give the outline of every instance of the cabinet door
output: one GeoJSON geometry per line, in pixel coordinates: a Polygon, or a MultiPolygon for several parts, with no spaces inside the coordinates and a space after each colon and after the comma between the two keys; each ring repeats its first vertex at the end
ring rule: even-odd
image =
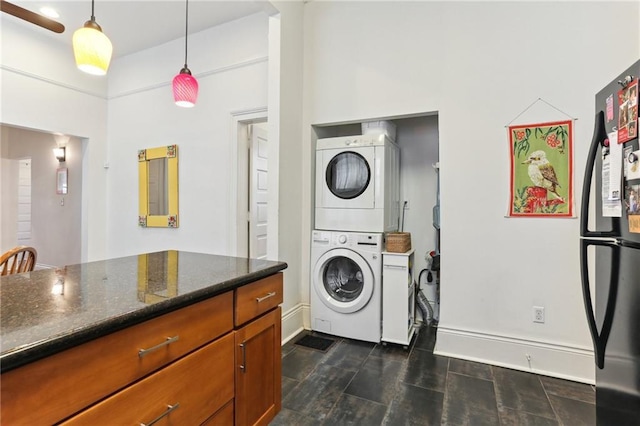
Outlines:
{"type": "Polygon", "coordinates": [[[281,308],[279,307],[237,330],[235,339],[236,347],[236,422],[236,426],[255,425],[267,425],[281,409],[281,308]]]}

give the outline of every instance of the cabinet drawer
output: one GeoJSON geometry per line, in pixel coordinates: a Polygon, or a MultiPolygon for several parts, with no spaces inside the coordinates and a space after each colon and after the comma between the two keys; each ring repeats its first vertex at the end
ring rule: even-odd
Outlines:
{"type": "Polygon", "coordinates": [[[1,408],[2,422],[8,424],[49,424],[57,422],[77,412],[95,402],[224,334],[233,329],[233,292],[229,292],[100,338],[5,373],[0,378],[2,404],[1,408]],[[140,355],[139,350],[156,348],[140,355]],[[177,340],[169,343],[166,339],[178,336],[177,340]]]}
{"type": "Polygon", "coordinates": [[[384,254],[383,257],[383,268],[391,267],[393,269],[406,269],[409,263],[409,260],[407,256],[388,255],[384,254]]]}
{"type": "Polygon", "coordinates": [[[211,417],[204,422],[201,426],[228,426],[233,425],[234,421],[234,400],[230,401],[222,408],[211,417]]]}
{"type": "Polygon", "coordinates": [[[235,305],[235,326],[241,325],[281,304],[283,300],[283,289],[282,274],[278,273],[239,288],[236,290],[235,305]]]}
{"type": "Polygon", "coordinates": [[[209,419],[211,415],[234,399],[234,334],[233,332],[187,356],[75,416],[62,425],[86,425],[109,424],[115,425],[136,424],[151,424],[155,420],[164,419],[158,424],[189,425],[198,425],[209,419]]]}

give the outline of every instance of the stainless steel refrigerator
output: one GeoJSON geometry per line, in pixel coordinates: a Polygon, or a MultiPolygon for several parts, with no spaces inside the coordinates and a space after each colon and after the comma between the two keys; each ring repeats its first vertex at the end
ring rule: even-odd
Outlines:
{"type": "Polygon", "coordinates": [[[585,310],[594,345],[596,369],[596,398],[597,424],[608,426],[640,425],[640,211],[638,199],[640,187],[640,149],[638,141],[638,79],[640,72],[640,60],[604,86],[596,96],[596,111],[594,133],[589,152],[583,186],[581,220],[581,273],[585,310]],[[589,226],[590,201],[595,203],[595,217],[591,220],[593,230],[589,226]],[[592,179],[595,175],[595,184],[591,195],[592,179]],[[590,267],[589,263],[595,263],[595,272],[590,267]],[[592,290],[596,299],[592,305],[592,290]]]}

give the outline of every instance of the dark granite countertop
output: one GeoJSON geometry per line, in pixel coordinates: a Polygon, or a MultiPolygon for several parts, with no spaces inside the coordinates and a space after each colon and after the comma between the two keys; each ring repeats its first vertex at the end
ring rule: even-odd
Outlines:
{"type": "Polygon", "coordinates": [[[208,298],[273,274],[286,268],[286,263],[280,262],[175,251],[160,252],[68,266],[62,269],[50,269],[0,277],[0,367],[3,372],[91,340],[208,298]]]}

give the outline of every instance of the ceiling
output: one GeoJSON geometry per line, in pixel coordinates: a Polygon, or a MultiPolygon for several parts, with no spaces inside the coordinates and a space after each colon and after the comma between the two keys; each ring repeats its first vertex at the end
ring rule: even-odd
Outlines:
{"type": "MultiPolygon", "coordinates": [[[[142,0],[132,1],[96,0],[94,8],[95,19],[113,43],[113,57],[123,56],[182,37],[185,33],[185,0],[142,0]]],[[[189,34],[262,11],[271,15],[275,10],[269,2],[264,0],[190,0],[189,5],[189,34]]],[[[65,25],[65,31],[61,34],[57,34],[14,17],[5,13],[1,13],[0,23],[12,21],[30,28],[34,31],[71,46],[73,32],[91,18],[91,1],[43,0],[8,0],[12,3],[39,14],[41,6],[53,7],[61,17],[53,19],[65,25]]]]}

